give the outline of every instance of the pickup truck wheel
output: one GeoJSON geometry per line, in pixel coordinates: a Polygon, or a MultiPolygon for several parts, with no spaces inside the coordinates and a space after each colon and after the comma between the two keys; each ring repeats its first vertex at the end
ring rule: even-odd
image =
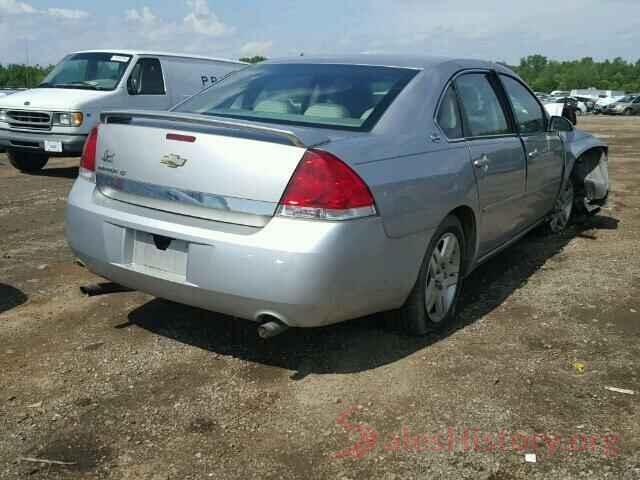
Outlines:
{"type": "Polygon", "coordinates": [[[456,216],[449,216],[442,223],[433,237],[423,261],[417,281],[405,304],[399,312],[402,331],[413,336],[425,335],[430,332],[441,330],[447,326],[455,316],[457,303],[461,291],[466,244],[462,226],[456,216]]]}
{"type": "Polygon", "coordinates": [[[49,158],[47,155],[35,153],[25,152],[12,150],[8,150],[7,155],[12,166],[24,173],[33,173],[41,170],[47,163],[49,158]]]}
{"type": "Polygon", "coordinates": [[[573,183],[570,179],[557,199],[547,225],[547,229],[550,234],[556,234],[561,232],[568,226],[573,212],[574,202],[574,190],[573,183]]]}

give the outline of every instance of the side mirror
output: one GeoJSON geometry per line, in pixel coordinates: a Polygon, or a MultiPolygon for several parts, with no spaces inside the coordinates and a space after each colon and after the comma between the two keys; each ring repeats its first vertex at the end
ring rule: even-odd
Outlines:
{"type": "Polygon", "coordinates": [[[129,94],[132,95],[137,95],[139,94],[139,90],[138,79],[136,76],[130,76],[127,82],[127,89],[129,94]]]}
{"type": "Polygon", "coordinates": [[[555,132],[571,132],[575,129],[572,124],[569,120],[564,117],[558,116],[552,116],[549,123],[550,127],[550,131],[555,132]]]}

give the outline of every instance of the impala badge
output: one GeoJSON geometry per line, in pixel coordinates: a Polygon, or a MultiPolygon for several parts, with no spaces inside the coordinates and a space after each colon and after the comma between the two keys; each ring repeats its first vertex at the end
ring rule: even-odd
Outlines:
{"type": "Polygon", "coordinates": [[[115,157],[115,153],[112,152],[108,150],[105,150],[101,159],[103,163],[113,163],[113,161],[115,157]]]}
{"type": "Polygon", "coordinates": [[[174,154],[165,155],[162,159],[160,163],[165,165],[171,168],[178,168],[182,167],[187,163],[187,159],[181,157],[181,156],[174,154]]]}

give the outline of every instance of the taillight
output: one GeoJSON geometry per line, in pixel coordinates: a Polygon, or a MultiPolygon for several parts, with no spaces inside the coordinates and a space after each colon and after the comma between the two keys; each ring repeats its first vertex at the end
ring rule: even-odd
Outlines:
{"type": "Polygon", "coordinates": [[[297,167],[280,203],[278,214],[283,216],[310,219],[335,220],[346,220],[376,215],[375,201],[368,187],[360,177],[347,165],[335,156],[327,152],[316,150],[308,150],[297,167]]]}
{"type": "Polygon", "coordinates": [[[85,143],[80,163],[80,175],[90,180],[95,181],[96,155],[99,127],[95,126],[91,131],[85,143]]]}

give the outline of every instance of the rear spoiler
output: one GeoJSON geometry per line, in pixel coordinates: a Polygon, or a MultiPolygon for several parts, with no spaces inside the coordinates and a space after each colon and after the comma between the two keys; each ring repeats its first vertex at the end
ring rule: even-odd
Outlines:
{"type": "Polygon", "coordinates": [[[237,131],[261,135],[277,137],[285,140],[297,147],[309,148],[328,143],[330,139],[327,135],[310,130],[300,128],[295,131],[271,127],[260,124],[250,123],[234,120],[224,120],[203,115],[161,111],[131,110],[123,110],[121,111],[106,111],[101,114],[101,123],[127,123],[136,118],[182,123],[219,128],[226,128],[237,131]]]}

